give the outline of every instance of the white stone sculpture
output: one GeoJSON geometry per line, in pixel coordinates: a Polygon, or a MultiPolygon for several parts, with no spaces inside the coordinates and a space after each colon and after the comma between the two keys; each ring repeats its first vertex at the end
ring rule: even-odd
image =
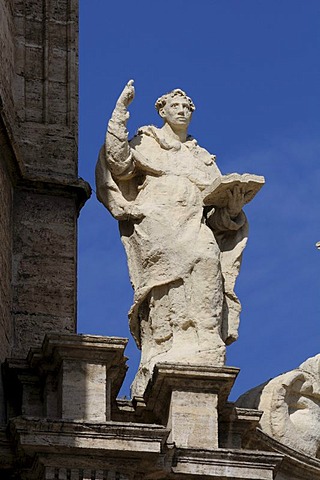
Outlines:
{"type": "MultiPolygon", "coordinates": [[[[133,81],[129,81],[119,98],[108,125],[105,142],[100,152],[96,173],[97,197],[119,222],[121,236],[127,255],[131,281],[134,288],[134,303],[129,313],[131,331],[141,351],[141,365],[132,387],[132,395],[142,395],[156,362],[203,364],[221,366],[225,361],[225,345],[237,340],[239,323],[240,303],[234,292],[234,284],[240,268],[241,256],[247,240],[247,221],[242,208],[254,195],[247,178],[236,177],[237,183],[228,189],[226,206],[214,208],[214,201],[208,205],[203,199],[208,197],[208,189],[219,178],[224,179],[215,163],[215,157],[198,145],[196,140],[186,133],[195,107],[191,99],[180,89],[176,89],[158,99],[155,106],[164,123],[162,128],[147,126],[140,128],[136,136],[129,142],[126,125],[129,115],[127,108],[134,98],[133,81]]],[[[263,177],[258,177],[258,190],[263,182],[263,177]]]]}
{"type": "Polygon", "coordinates": [[[307,360],[296,369],[283,374],[249,391],[240,397],[237,402],[237,406],[260,409],[263,413],[260,423],[261,430],[281,443],[307,455],[320,458],[320,354],[307,360]]]}

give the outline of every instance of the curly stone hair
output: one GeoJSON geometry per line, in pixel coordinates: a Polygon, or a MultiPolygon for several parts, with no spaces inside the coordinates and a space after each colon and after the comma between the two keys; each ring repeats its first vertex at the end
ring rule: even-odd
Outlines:
{"type": "Polygon", "coordinates": [[[174,98],[172,97],[178,96],[185,97],[189,103],[190,109],[193,113],[195,110],[195,106],[191,98],[187,96],[185,92],[183,90],[179,89],[175,89],[158,98],[155,104],[155,108],[159,114],[160,109],[164,107],[166,104],[169,98],[174,98]]]}

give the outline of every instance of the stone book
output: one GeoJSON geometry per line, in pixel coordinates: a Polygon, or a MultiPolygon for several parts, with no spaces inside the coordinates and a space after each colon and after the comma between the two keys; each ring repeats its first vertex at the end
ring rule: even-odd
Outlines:
{"type": "Polygon", "coordinates": [[[223,175],[215,179],[211,185],[204,190],[204,206],[226,207],[228,203],[228,191],[232,191],[235,186],[239,186],[244,193],[245,201],[246,204],[250,202],[265,183],[265,177],[246,173],[244,174],[233,173],[231,174],[223,175]]]}

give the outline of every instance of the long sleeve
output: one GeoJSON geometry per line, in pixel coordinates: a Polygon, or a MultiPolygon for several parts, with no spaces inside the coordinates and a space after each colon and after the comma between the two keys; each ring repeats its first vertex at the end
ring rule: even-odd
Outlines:
{"type": "Polygon", "coordinates": [[[216,208],[209,213],[207,217],[207,224],[215,233],[231,231],[236,231],[243,227],[246,222],[246,216],[242,210],[237,217],[233,218],[230,216],[226,208],[216,208]]]}
{"type": "Polygon", "coordinates": [[[105,157],[109,168],[112,174],[118,177],[129,176],[131,175],[134,168],[132,154],[128,140],[128,133],[126,125],[129,114],[124,106],[117,104],[114,110],[111,118],[108,124],[105,142],[105,157]]]}

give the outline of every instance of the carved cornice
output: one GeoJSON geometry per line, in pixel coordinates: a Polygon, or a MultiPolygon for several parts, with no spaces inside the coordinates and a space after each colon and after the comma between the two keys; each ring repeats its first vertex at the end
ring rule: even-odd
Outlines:
{"type": "Polygon", "coordinates": [[[0,102],[0,161],[2,161],[10,178],[13,188],[33,191],[40,194],[52,195],[69,197],[75,199],[78,207],[79,211],[91,195],[91,187],[89,183],[80,178],[73,179],[71,178],[62,178],[60,179],[47,177],[43,175],[32,176],[26,172],[26,169],[22,160],[20,151],[18,146],[14,139],[14,135],[0,102]]]}

